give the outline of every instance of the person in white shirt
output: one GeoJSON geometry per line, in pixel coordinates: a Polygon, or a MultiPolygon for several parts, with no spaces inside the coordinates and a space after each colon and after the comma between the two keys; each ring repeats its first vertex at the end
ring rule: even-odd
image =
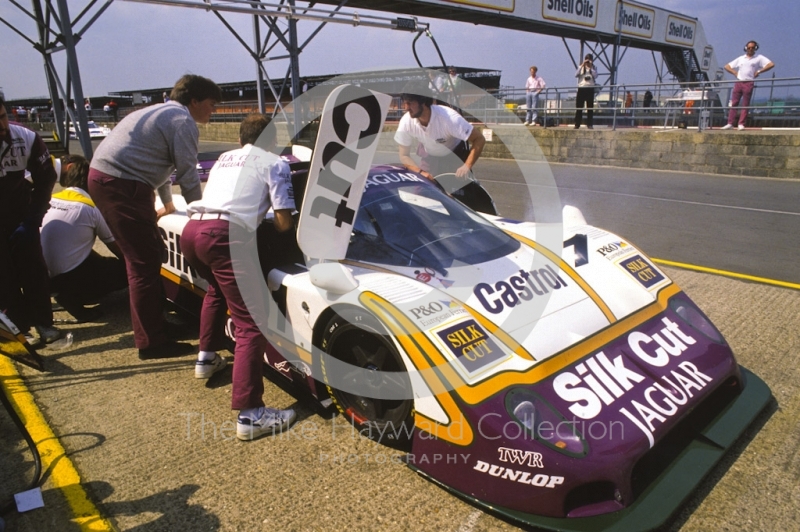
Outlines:
{"type": "Polygon", "coordinates": [[[724,67],[726,71],[735,76],[738,80],[735,84],[731,95],[730,108],[727,123],[722,129],[732,129],[736,118],[737,110],[739,113],[738,130],[744,130],[746,120],[754,86],[754,80],[761,74],[774,68],[774,63],[763,55],[755,53],[759,47],[757,41],[749,41],[744,48],[745,54],[733,60],[724,67]],[[741,103],[741,109],[736,109],[741,103]]]}
{"type": "Polygon", "coordinates": [[[101,316],[97,308],[88,308],[84,306],[110,293],[127,287],[127,276],[124,260],[105,221],[86,190],[90,162],[77,154],[62,157],[62,174],[60,183],[65,189],[51,196],[50,208],[44,216],[41,232],[42,250],[50,277],[50,289],[55,295],[55,301],[80,322],[95,321],[101,316]],[[103,256],[92,249],[98,236],[115,256],[103,256]]]}
{"type": "Polygon", "coordinates": [[[450,107],[458,107],[458,96],[461,86],[461,79],[458,75],[456,67],[450,66],[448,69],[448,75],[444,77],[443,89],[442,90],[443,99],[450,107]]]}
{"type": "Polygon", "coordinates": [[[201,309],[199,353],[195,369],[195,378],[207,379],[226,367],[227,361],[216,352],[225,345],[223,327],[229,310],[235,329],[236,344],[232,386],[232,408],[239,411],[236,436],[242,440],[251,440],[263,435],[283,431],[295,418],[295,411],[266,408],[263,399],[264,388],[262,374],[263,357],[268,343],[256,322],[266,319],[249,289],[240,287],[264,280],[260,268],[244,263],[243,256],[256,247],[256,230],[270,208],[274,211],[273,227],[280,232],[290,231],[295,225],[291,213],[295,208],[292,184],[288,164],[269,151],[275,146],[275,127],[268,128],[270,117],[262,114],[251,114],[242,121],[239,135],[241,148],[223,153],[212,168],[201,199],[190,203],[187,208],[190,218],[181,235],[181,249],[188,262],[209,284],[201,309]]]}
{"type": "Polygon", "coordinates": [[[544,79],[537,75],[538,69],[536,66],[530,66],[530,76],[527,78],[525,86],[526,90],[526,119],[524,125],[540,125],[536,122],[538,115],[537,110],[539,95],[546,86],[544,79]]]}
{"type": "Polygon", "coordinates": [[[453,172],[459,177],[466,177],[478,160],[485,144],[485,139],[479,130],[475,128],[453,109],[445,106],[433,105],[433,100],[423,84],[411,82],[404,90],[403,101],[406,112],[400,120],[394,139],[398,143],[400,162],[409,170],[418,173],[431,180],[440,173],[453,172]],[[419,143],[417,153],[421,158],[421,162],[418,166],[410,156],[411,144],[416,139],[419,143]]]}

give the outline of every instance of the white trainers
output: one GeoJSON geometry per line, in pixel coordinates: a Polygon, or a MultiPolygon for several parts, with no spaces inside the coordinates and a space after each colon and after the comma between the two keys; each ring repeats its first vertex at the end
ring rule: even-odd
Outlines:
{"type": "Polygon", "coordinates": [[[525,126],[527,126],[531,125],[531,122],[530,121],[526,121],[522,124],[525,126]]]}
{"type": "Polygon", "coordinates": [[[227,365],[227,360],[218,354],[216,354],[214,359],[211,360],[197,361],[195,367],[195,378],[200,379],[208,379],[216,373],[224,369],[227,365]]]}
{"type": "Polygon", "coordinates": [[[740,124],[740,126],[739,124],[737,128],[740,132],[741,131],[745,130],[745,126],[740,124]]]}
{"type": "Polygon", "coordinates": [[[262,407],[258,410],[256,419],[239,415],[237,419],[237,431],[236,435],[239,440],[249,441],[268,434],[274,435],[283,431],[295,420],[296,416],[295,411],[291,409],[281,410],[270,408],[262,407]]]}
{"type": "Polygon", "coordinates": [[[725,130],[729,130],[733,128],[733,125],[731,124],[727,124],[720,129],[725,130]]]}

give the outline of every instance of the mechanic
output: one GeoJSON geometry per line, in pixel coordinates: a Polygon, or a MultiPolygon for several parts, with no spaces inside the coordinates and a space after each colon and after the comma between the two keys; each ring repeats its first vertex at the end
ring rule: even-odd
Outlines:
{"type": "Polygon", "coordinates": [[[104,219],[86,191],[89,168],[89,163],[83,156],[68,155],[61,158],[62,174],[59,182],[65,189],[52,196],[49,209],[44,218],[41,233],[42,248],[50,279],[50,290],[55,294],[55,301],[80,322],[96,321],[100,316],[99,309],[84,306],[110,293],[127,287],[127,277],[124,260],[104,219]],[[92,249],[98,235],[115,257],[102,256],[92,249]]]}
{"type": "Polygon", "coordinates": [[[38,340],[27,334],[26,338],[34,344],[39,342],[52,343],[62,336],[61,331],[53,326],[53,314],[50,300],[49,279],[42,251],[39,229],[43,218],[48,209],[53,187],[57,178],[57,174],[45,143],[38,134],[18,124],[10,123],[4,100],[0,96],[0,307],[24,334],[34,325],[39,336],[38,340]]]}
{"type": "Polygon", "coordinates": [[[88,191],[103,216],[125,259],[130,293],[130,308],[135,342],[141,360],[187,355],[195,350],[190,344],[177,342],[168,338],[163,311],[164,299],[160,276],[161,265],[165,247],[157,226],[157,218],[175,212],[172,197],[170,175],[174,167],[183,196],[187,202],[199,199],[202,195],[197,169],[199,131],[197,125],[208,123],[217,103],[222,99],[221,90],[212,80],[196,75],[183,75],[172,89],[169,102],[152,105],[126,115],[98,147],[90,165],[88,191]],[[153,189],[157,191],[164,206],[156,212],[153,189]]]}
{"type": "Polygon", "coordinates": [[[739,113],[738,130],[744,130],[751,98],[754,87],[754,80],[761,74],[770,70],[775,66],[773,62],[761,54],[755,55],[759,47],[758,42],[750,40],[744,47],[745,54],[725,65],[724,70],[737,77],[731,96],[730,107],[727,124],[721,128],[725,130],[732,129],[736,118],[737,108],[741,102],[741,107],[739,113]]]}
{"type": "Polygon", "coordinates": [[[237,439],[251,440],[268,433],[274,434],[287,428],[295,418],[295,411],[266,408],[262,397],[264,390],[262,369],[267,341],[256,322],[265,321],[266,311],[251,304],[252,297],[246,302],[240,287],[253,281],[263,284],[263,275],[257,263],[249,267],[242,260],[242,254],[255,247],[256,231],[271,205],[274,211],[274,226],[278,232],[287,232],[295,227],[291,213],[295,208],[292,184],[288,164],[269,151],[275,147],[276,133],[267,114],[250,114],[240,124],[239,142],[242,147],[222,154],[210,171],[202,199],[191,203],[186,210],[190,218],[181,235],[181,245],[185,258],[209,284],[201,309],[199,354],[195,369],[195,378],[206,379],[226,367],[226,360],[216,352],[225,344],[224,331],[228,308],[235,327],[236,346],[232,385],[232,409],[240,411],[237,420],[237,439]]]}
{"type": "Polygon", "coordinates": [[[431,180],[438,174],[453,172],[459,177],[467,177],[479,158],[486,141],[482,134],[453,109],[445,106],[435,105],[426,84],[412,81],[404,88],[403,101],[406,112],[401,119],[394,138],[399,146],[399,157],[402,165],[411,171],[416,172],[431,180]],[[417,165],[410,155],[411,144],[414,139],[419,141],[417,153],[421,158],[421,164],[417,165]]]}

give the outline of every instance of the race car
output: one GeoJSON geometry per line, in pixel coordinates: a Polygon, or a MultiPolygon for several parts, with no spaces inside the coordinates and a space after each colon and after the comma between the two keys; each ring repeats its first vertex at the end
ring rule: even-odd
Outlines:
{"type": "MultiPolygon", "coordinates": [[[[365,175],[360,197],[350,188],[341,204],[354,207],[352,219],[333,209],[329,222],[347,231],[346,254],[339,260],[314,260],[303,243],[303,220],[319,209],[313,162],[292,164],[300,226],[297,236],[276,234],[268,220],[261,224],[257,240],[264,287],[258,296],[268,303],[266,368],[306,389],[323,407],[332,404],[366,437],[408,450],[408,467],[457,495],[492,512],[529,525],[560,530],[649,529],[665,522],[771,399],[770,391],[758,377],[739,366],[721,333],[683,291],[646,254],[626,239],[587,224],[575,209],[567,208],[562,228],[474,212],[427,179],[398,165],[372,166],[365,175]]],[[[164,217],[158,222],[169,253],[161,272],[171,302],[196,313],[206,285],[182,257],[179,238],[188,218],[180,213],[164,217]]]]}
{"type": "MultiPolygon", "coordinates": [[[[111,130],[108,126],[98,126],[95,122],[91,120],[87,122],[89,132],[92,139],[99,138],[106,138],[110,134],[111,130]]],[[[77,137],[75,124],[69,126],[69,133],[70,139],[76,139],[77,137]]]]}

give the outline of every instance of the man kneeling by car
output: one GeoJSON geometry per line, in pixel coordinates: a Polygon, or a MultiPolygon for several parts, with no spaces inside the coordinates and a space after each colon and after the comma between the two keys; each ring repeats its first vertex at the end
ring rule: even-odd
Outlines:
{"type": "Polygon", "coordinates": [[[267,315],[260,313],[251,291],[239,289],[250,282],[263,282],[262,271],[245,260],[256,247],[256,230],[272,205],[274,212],[274,226],[280,233],[294,228],[291,214],[295,207],[292,185],[288,164],[269,151],[275,146],[275,128],[267,128],[271,119],[261,113],[245,117],[240,127],[240,148],[222,154],[212,168],[201,200],[192,202],[186,210],[190,218],[181,236],[181,245],[185,258],[209,284],[201,310],[199,352],[195,370],[195,378],[206,379],[226,367],[227,362],[216,351],[226,344],[223,332],[228,308],[235,327],[236,344],[232,388],[232,408],[239,411],[236,436],[241,440],[251,440],[266,434],[280,432],[289,426],[295,418],[295,411],[266,408],[262,397],[264,390],[262,368],[267,341],[256,322],[267,315]]]}

